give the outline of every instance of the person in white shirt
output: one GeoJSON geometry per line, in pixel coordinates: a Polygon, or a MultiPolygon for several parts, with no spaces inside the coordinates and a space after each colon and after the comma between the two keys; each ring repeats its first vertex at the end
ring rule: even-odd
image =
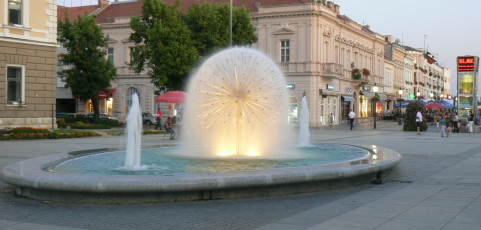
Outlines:
{"type": "Polygon", "coordinates": [[[351,110],[349,114],[348,114],[350,122],[350,129],[351,131],[354,126],[355,113],[354,113],[352,109],[351,110]]]}
{"type": "Polygon", "coordinates": [[[417,135],[418,135],[422,134],[420,133],[420,129],[422,122],[422,120],[423,118],[421,113],[420,110],[418,110],[416,116],[417,133],[417,135]]]}

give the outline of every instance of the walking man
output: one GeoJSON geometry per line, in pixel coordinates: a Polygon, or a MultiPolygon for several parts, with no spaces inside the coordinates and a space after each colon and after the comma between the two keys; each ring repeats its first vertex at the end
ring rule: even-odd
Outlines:
{"type": "Polygon", "coordinates": [[[417,131],[417,135],[421,135],[420,130],[420,129],[422,122],[423,117],[422,116],[422,112],[421,114],[420,109],[418,109],[416,116],[416,121],[417,131]]]}
{"type": "Polygon", "coordinates": [[[348,113],[350,124],[350,129],[351,131],[354,126],[355,113],[354,113],[352,109],[351,110],[349,114],[348,113]]]}

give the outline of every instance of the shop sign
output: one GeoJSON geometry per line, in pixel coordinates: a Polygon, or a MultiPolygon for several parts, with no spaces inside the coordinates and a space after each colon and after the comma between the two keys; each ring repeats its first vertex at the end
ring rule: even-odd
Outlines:
{"type": "Polygon", "coordinates": [[[475,61],[474,57],[459,57],[458,60],[458,72],[473,72],[475,68],[475,61]]]}
{"type": "Polygon", "coordinates": [[[346,92],[352,92],[352,88],[348,87],[346,88],[346,92]]]}
{"type": "Polygon", "coordinates": [[[332,85],[327,84],[326,87],[327,90],[334,90],[334,86],[332,85]]]}
{"type": "Polygon", "coordinates": [[[295,89],[295,84],[286,84],[286,88],[289,89],[295,89]]]}

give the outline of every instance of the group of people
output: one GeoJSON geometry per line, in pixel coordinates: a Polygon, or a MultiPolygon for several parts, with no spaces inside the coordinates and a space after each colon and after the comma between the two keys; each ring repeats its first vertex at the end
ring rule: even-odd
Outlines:
{"type": "MultiPolygon", "coordinates": [[[[167,133],[170,133],[170,139],[175,139],[176,135],[176,134],[173,128],[176,125],[177,121],[177,117],[175,116],[171,117],[169,116],[165,122],[164,121],[163,127],[167,133]]],[[[157,129],[162,130],[162,125],[161,127],[162,121],[161,123],[162,113],[160,107],[157,111],[157,123],[155,127],[156,131],[157,129]]]]}
{"type": "MultiPolygon", "coordinates": [[[[443,110],[437,111],[429,110],[426,111],[426,115],[432,123],[436,125],[437,131],[441,133],[441,137],[449,137],[450,132],[459,133],[462,125],[461,121],[460,121],[457,113],[450,110],[443,110]]],[[[467,132],[472,133],[473,131],[474,116],[471,110],[468,116],[466,126],[467,132]]],[[[416,117],[416,122],[421,121],[417,124],[419,128],[422,121],[422,115],[420,111],[418,111],[416,117]]],[[[419,132],[418,130],[418,134],[420,134],[419,132]]]]}

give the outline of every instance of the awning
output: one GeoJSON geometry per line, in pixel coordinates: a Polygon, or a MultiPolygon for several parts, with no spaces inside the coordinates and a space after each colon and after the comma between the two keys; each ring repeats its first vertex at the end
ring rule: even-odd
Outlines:
{"type": "Polygon", "coordinates": [[[386,94],[382,93],[378,93],[380,100],[383,101],[387,100],[387,98],[386,94]]]}
{"type": "Polygon", "coordinates": [[[370,99],[375,96],[375,93],[373,92],[366,91],[362,91],[361,90],[362,96],[363,94],[366,99],[370,99]]]}
{"type": "Polygon", "coordinates": [[[342,95],[342,96],[344,99],[344,101],[351,101],[349,102],[354,101],[356,100],[352,97],[354,96],[348,95],[342,95]]]}

